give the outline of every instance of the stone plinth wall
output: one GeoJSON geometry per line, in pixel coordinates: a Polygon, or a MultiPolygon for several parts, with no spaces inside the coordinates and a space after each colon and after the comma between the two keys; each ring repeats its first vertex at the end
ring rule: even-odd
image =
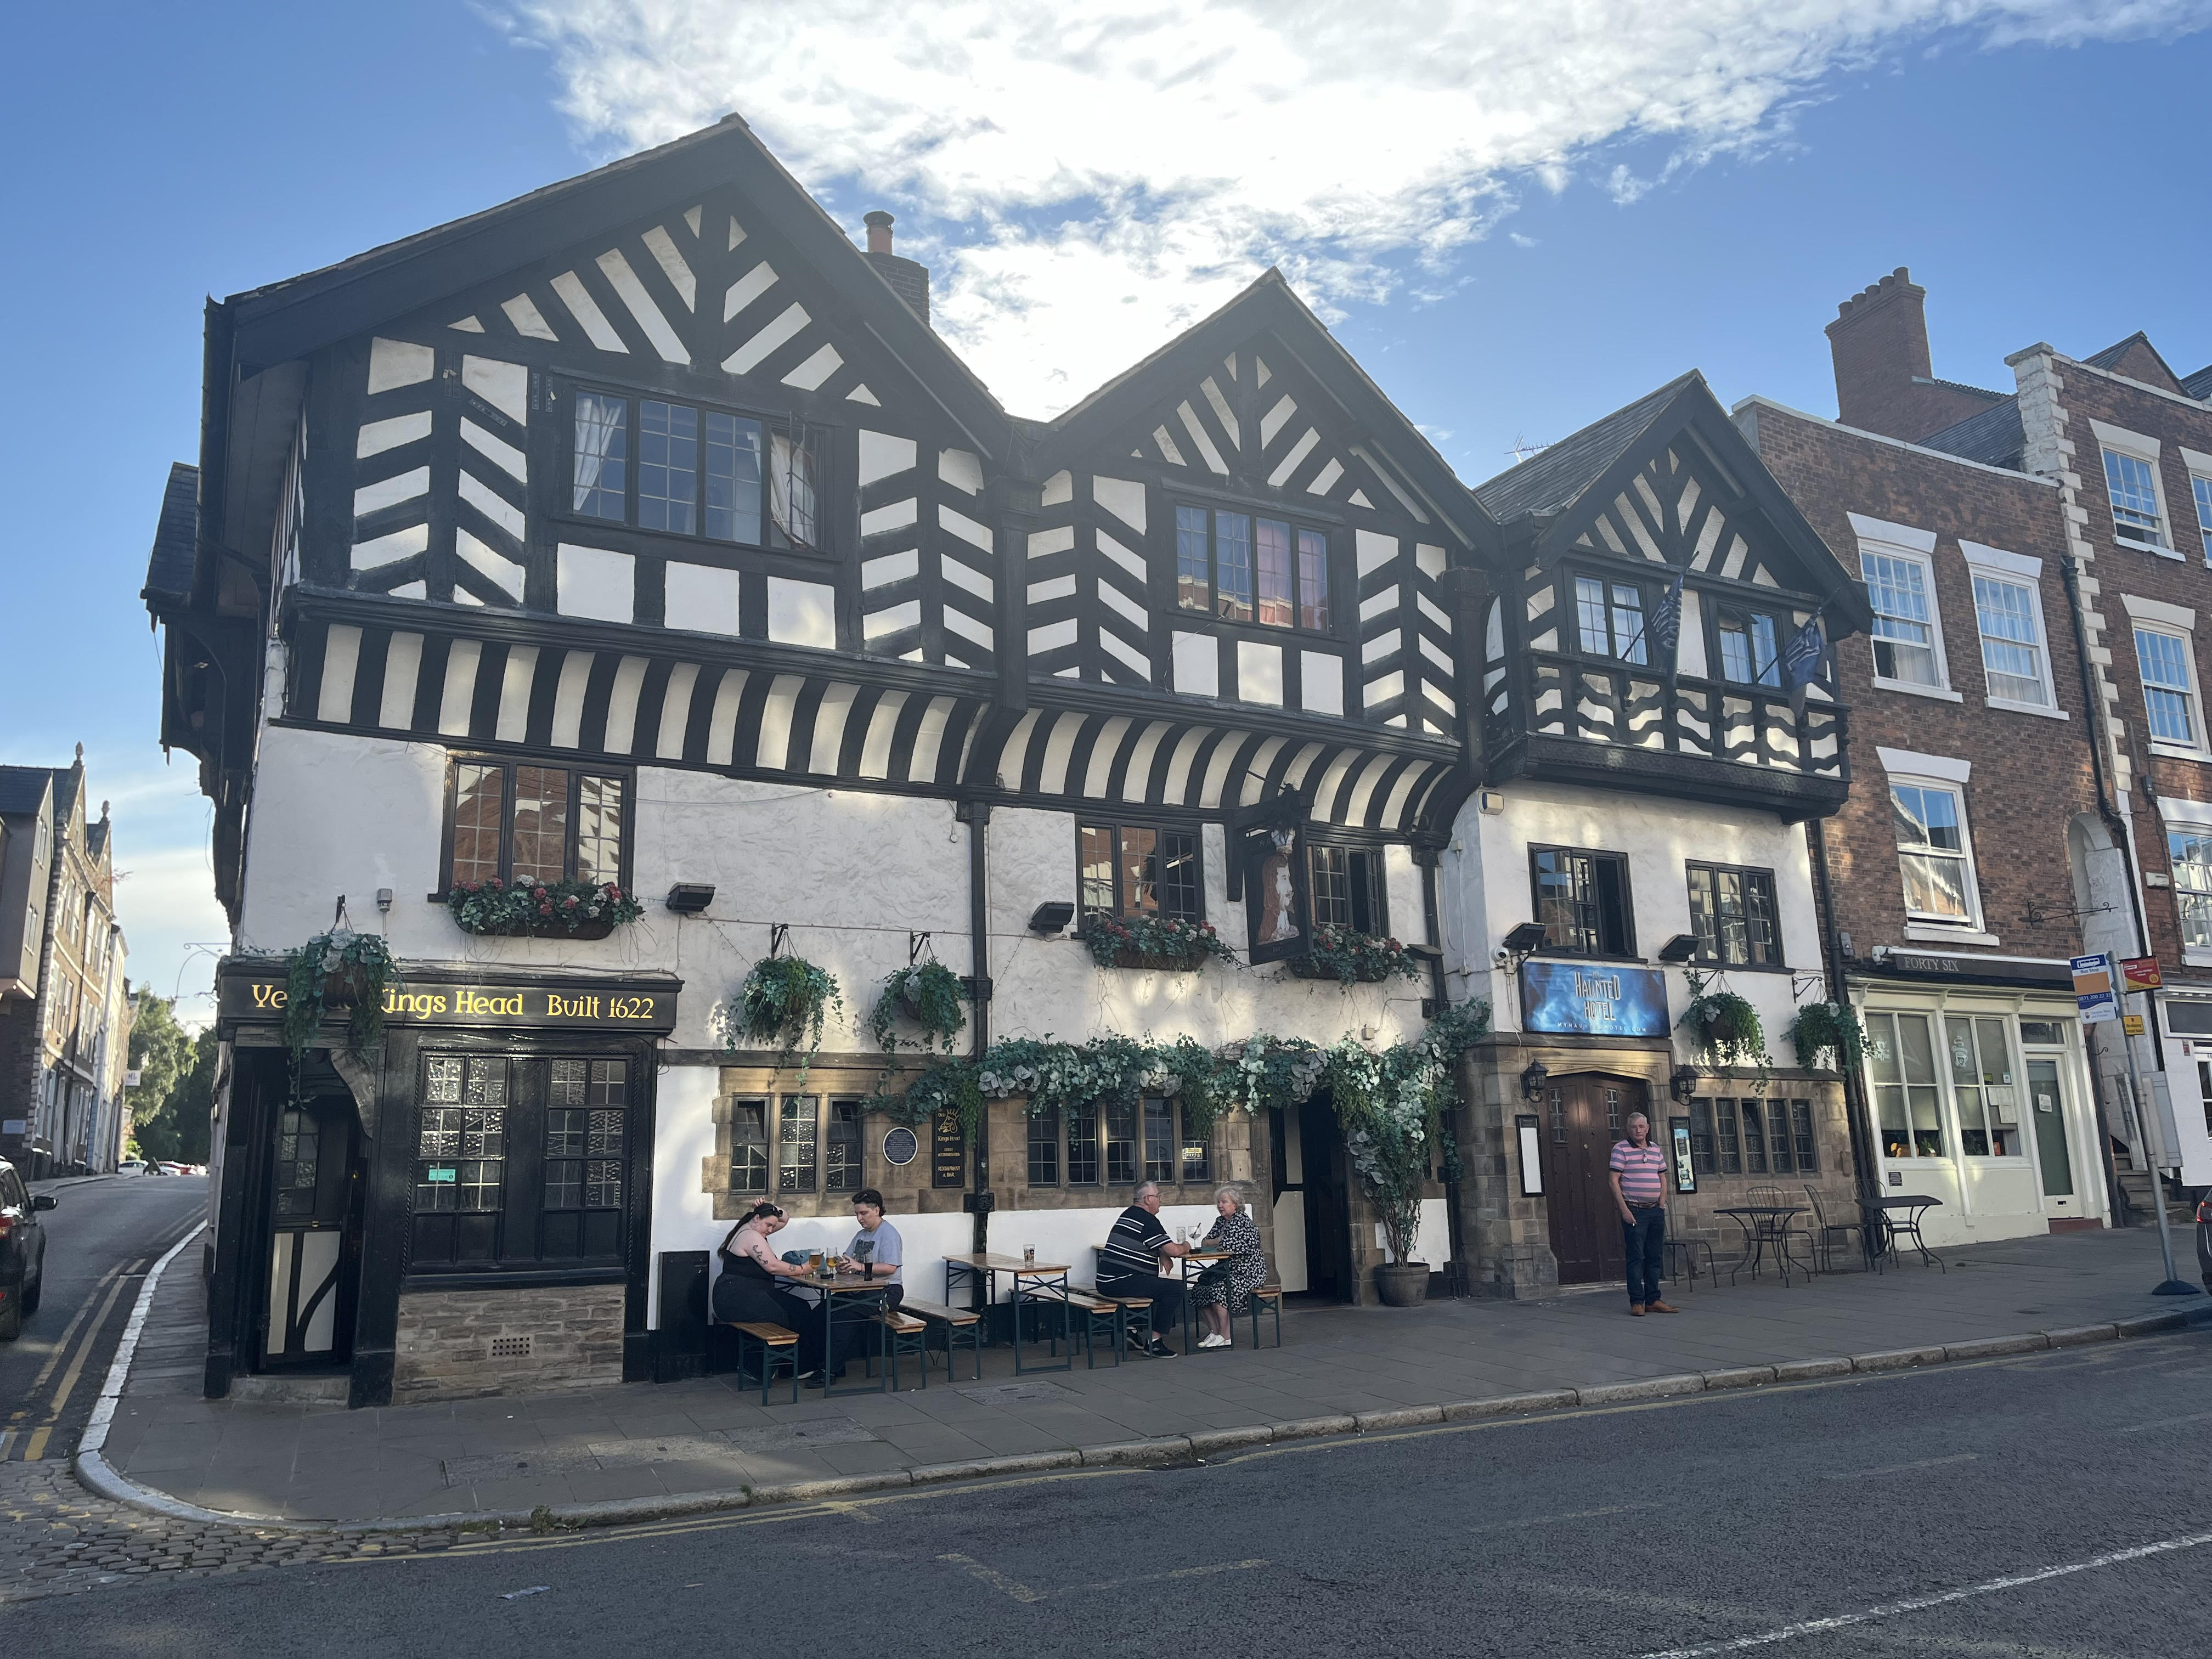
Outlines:
{"type": "Polygon", "coordinates": [[[621,1285],[403,1292],[399,1299],[393,1402],[611,1386],[622,1382],[624,1290],[621,1285]]]}

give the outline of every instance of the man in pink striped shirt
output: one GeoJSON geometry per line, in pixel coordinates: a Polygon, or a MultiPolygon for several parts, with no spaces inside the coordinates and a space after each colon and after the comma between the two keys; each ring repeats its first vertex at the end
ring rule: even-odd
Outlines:
{"type": "Polygon", "coordinates": [[[1670,1313],[1680,1311],[1661,1299],[1659,1284],[1663,1261],[1665,1217],[1663,1205],[1666,1159],[1662,1149],[1651,1141],[1650,1121],[1643,1112],[1635,1112],[1626,1121],[1628,1139],[1612,1147],[1610,1184],[1622,1221],[1631,1316],[1644,1316],[1647,1312],[1670,1313]]]}

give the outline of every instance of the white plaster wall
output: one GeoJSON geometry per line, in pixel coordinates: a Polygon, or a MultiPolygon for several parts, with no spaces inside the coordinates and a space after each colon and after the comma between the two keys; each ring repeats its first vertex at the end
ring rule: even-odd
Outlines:
{"type": "MultiPolygon", "coordinates": [[[[1412,1255],[1408,1261],[1425,1262],[1438,1272],[1450,1258],[1449,1230],[1446,1200],[1438,1198],[1421,1200],[1419,1218],[1412,1255]]],[[[1382,1251],[1386,1262],[1396,1260],[1389,1249],[1385,1229],[1379,1221],[1374,1224],[1375,1247],[1382,1251]]],[[[1301,1266],[1304,1261],[1301,1241],[1301,1266]]]]}
{"type": "Polygon", "coordinates": [[[732,1223],[714,1218],[712,1194],[704,1189],[701,1176],[703,1162],[715,1152],[711,1107],[719,1089],[719,1067],[673,1066],[659,1073],[655,1097],[653,1173],[647,1312],[648,1328],[659,1328],[660,1252],[714,1249],[732,1223]]]}
{"type": "MultiPolygon", "coordinates": [[[[999,809],[988,826],[992,885],[990,915],[994,1037],[1051,1036],[1074,1042],[1111,1032],[1165,1040],[1188,1035],[1210,1046],[1260,1031],[1329,1043],[1347,1034],[1382,1044],[1418,1033],[1425,981],[1400,979],[1381,987],[1293,980],[1279,963],[1255,968],[1212,961],[1195,975],[1097,968],[1084,945],[1069,936],[1040,938],[1027,932],[1027,919],[1041,902],[1077,900],[1075,815],[1031,809],[999,809]]],[[[1248,933],[1243,905],[1227,899],[1225,839],[1219,826],[1207,825],[1202,840],[1206,916],[1242,957],[1248,933]]]]}
{"type": "MultiPolygon", "coordinates": [[[[1818,974],[1821,964],[1804,826],[1785,825],[1771,815],[1599,790],[1516,784],[1504,788],[1504,810],[1494,815],[1480,811],[1478,795],[1463,808],[1455,828],[1457,848],[1443,860],[1449,966],[1464,959],[1466,995],[1490,997],[1497,1030],[1519,1030],[1518,994],[1514,974],[1491,963],[1497,941],[1515,926],[1535,919],[1528,873],[1531,845],[1565,845],[1627,854],[1638,952],[1649,963],[1670,937],[1691,931],[1686,864],[1689,860],[1768,868],[1773,871],[1784,962],[1798,974],[1818,974]]],[[[1726,986],[1754,1004],[1778,1063],[1794,1066],[1796,1056],[1783,1037],[1795,1007],[1791,973],[1738,970],[1729,975],[1726,986]]],[[[1668,968],[1669,1013],[1678,1020],[1690,996],[1682,969],[1668,968]]],[[[1678,1028],[1674,1034],[1678,1058],[1692,1062],[1698,1056],[1678,1028]]]]}

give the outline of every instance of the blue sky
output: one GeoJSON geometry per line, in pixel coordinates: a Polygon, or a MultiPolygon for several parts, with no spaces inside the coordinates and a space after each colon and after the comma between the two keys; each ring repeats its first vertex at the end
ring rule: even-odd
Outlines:
{"type": "Polygon", "coordinates": [[[1217,4],[1091,40],[1038,40],[998,0],[878,14],[865,4],[548,0],[512,9],[394,0],[376,8],[85,6],[42,9],[13,25],[16,87],[0,118],[15,166],[7,176],[0,439],[21,482],[4,548],[11,607],[0,762],[58,764],[85,743],[94,799],[112,799],[133,979],[202,993],[224,932],[206,877],[205,814],[188,757],[166,764],[155,742],[157,657],[137,591],[167,464],[197,457],[202,304],[481,208],[738,108],[853,228],[871,205],[899,213],[902,249],[937,266],[945,328],[1018,413],[1048,415],[1277,260],[1470,483],[1503,469],[1515,441],[1553,440],[1693,365],[1728,403],[1754,392],[1822,414],[1834,407],[1823,326],[1839,300],[1901,264],[1927,287],[1937,374],[2005,389],[2004,355],[2040,339],[2081,356],[2142,327],[2182,373],[2212,361],[2212,211],[2202,179],[2212,14],[2199,0],[2144,0],[2127,8],[2009,0],[1955,6],[1887,5],[1685,3],[1658,21],[1598,0],[1580,38],[1522,29],[1528,8],[1435,0],[1391,40],[1364,26],[1372,9],[1288,4],[1265,17],[1217,4]]]}

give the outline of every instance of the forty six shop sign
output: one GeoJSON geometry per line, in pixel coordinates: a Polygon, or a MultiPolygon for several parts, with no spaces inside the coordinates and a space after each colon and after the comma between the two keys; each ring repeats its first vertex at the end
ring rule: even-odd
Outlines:
{"type": "MultiPolygon", "coordinates": [[[[411,974],[404,983],[386,989],[382,1008],[388,1024],[432,1025],[502,1030],[521,1028],[624,1030],[659,1035],[673,1030],[678,984],[665,976],[654,981],[608,979],[580,981],[453,980],[440,982],[411,974]]],[[[225,1022],[264,1023],[281,1021],[289,999],[285,978],[279,973],[229,972],[218,977],[218,1018],[225,1022]]]]}

